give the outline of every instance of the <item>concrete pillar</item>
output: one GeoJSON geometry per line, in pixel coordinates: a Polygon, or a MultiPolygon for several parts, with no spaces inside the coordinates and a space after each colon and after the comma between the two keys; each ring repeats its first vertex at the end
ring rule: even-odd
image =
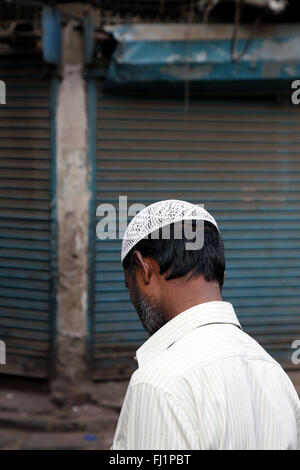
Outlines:
{"type": "Polygon", "coordinates": [[[89,207],[90,196],[89,189],[89,168],[87,154],[87,106],[86,85],[82,75],[83,67],[83,42],[81,33],[77,30],[75,20],[70,20],[63,29],[62,48],[62,77],[59,87],[56,129],[57,135],[57,198],[58,220],[58,267],[57,290],[57,318],[55,374],[51,386],[53,398],[56,402],[64,403],[72,398],[76,400],[81,393],[82,386],[87,379],[86,350],[87,318],[88,258],[88,241],[89,207]]]}

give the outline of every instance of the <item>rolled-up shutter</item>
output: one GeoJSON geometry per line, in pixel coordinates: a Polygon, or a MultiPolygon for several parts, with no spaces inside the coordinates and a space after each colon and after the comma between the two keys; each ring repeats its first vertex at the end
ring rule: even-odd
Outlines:
{"type": "Polygon", "coordinates": [[[53,273],[52,269],[55,257],[54,202],[53,196],[54,174],[54,146],[51,138],[54,119],[54,97],[55,93],[53,82],[45,76],[45,66],[39,62],[25,62],[15,58],[11,61],[1,57],[0,79],[6,83],[6,105],[0,105],[0,297],[0,339],[6,343],[6,365],[0,365],[0,372],[43,377],[48,375],[49,369],[55,310],[55,294],[53,273]]]}
{"type": "MultiPolygon", "coordinates": [[[[94,161],[95,207],[104,202],[111,202],[118,208],[118,195],[128,195],[128,204],[140,202],[148,204],[161,199],[177,198],[205,205],[218,221],[225,242],[227,266],[224,299],[233,303],[244,330],[250,334],[284,365],[292,365],[292,342],[300,337],[300,139],[299,131],[300,117],[297,107],[265,99],[248,99],[191,100],[186,110],[183,100],[149,97],[133,98],[102,93],[100,85],[97,91],[96,125],[93,136],[95,144],[94,161]]],[[[100,241],[95,238],[92,266],[93,278],[91,311],[92,353],[95,377],[115,377],[128,373],[133,364],[134,352],[147,337],[130,302],[120,263],[121,240],[100,241]]],[[[94,213],[93,224],[93,237],[97,220],[94,213]]]]}

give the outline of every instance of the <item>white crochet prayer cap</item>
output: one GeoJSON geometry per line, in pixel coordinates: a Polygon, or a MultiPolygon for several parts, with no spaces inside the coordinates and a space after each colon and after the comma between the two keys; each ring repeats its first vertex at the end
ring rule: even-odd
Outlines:
{"type": "Polygon", "coordinates": [[[183,220],[201,220],[210,222],[219,230],[215,219],[202,207],[185,201],[171,199],[173,200],[165,200],[154,203],[141,210],[131,221],[128,225],[123,238],[121,254],[121,262],[122,262],[131,249],[140,241],[160,228],[183,220]]]}

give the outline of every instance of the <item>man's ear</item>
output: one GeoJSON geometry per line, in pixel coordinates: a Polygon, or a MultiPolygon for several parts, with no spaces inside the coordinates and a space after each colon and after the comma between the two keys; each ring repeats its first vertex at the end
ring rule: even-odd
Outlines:
{"type": "Polygon", "coordinates": [[[136,265],[140,270],[144,283],[148,285],[154,272],[153,266],[149,258],[144,258],[141,253],[141,252],[137,250],[133,252],[133,255],[136,265]]]}

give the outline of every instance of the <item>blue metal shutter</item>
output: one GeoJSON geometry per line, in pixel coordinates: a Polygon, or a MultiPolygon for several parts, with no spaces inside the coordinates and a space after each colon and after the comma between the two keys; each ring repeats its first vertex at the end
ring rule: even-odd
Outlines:
{"type": "Polygon", "coordinates": [[[0,365],[0,372],[41,377],[46,377],[49,373],[50,357],[54,331],[55,299],[54,278],[55,244],[53,184],[54,184],[54,153],[53,134],[55,85],[45,75],[45,66],[38,61],[25,62],[15,58],[11,62],[2,57],[1,62],[0,79],[6,83],[6,104],[0,106],[0,288],[0,339],[6,341],[6,365],[0,365]]]}
{"type": "MultiPolygon", "coordinates": [[[[119,195],[128,195],[128,204],[139,202],[147,204],[166,198],[177,198],[203,204],[217,219],[225,242],[227,266],[227,274],[223,298],[233,303],[245,331],[251,335],[285,366],[291,365],[292,341],[300,338],[300,139],[299,133],[300,117],[297,107],[278,103],[264,99],[247,99],[192,100],[187,111],[182,100],[140,97],[133,98],[103,94],[99,85],[97,93],[97,107],[95,137],[95,209],[101,202],[112,202],[117,208],[119,195]]],[[[129,300],[120,263],[120,240],[99,241],[95,238],[92,266],[94,280],[92,289],[91,322],[92,351],[94,374],[96,378],[117,377],[129,373],[135,351],[147,337],[129,300]]],[[[94,237],[97,220],[93,214],[92,227],[94,237]]]]}

